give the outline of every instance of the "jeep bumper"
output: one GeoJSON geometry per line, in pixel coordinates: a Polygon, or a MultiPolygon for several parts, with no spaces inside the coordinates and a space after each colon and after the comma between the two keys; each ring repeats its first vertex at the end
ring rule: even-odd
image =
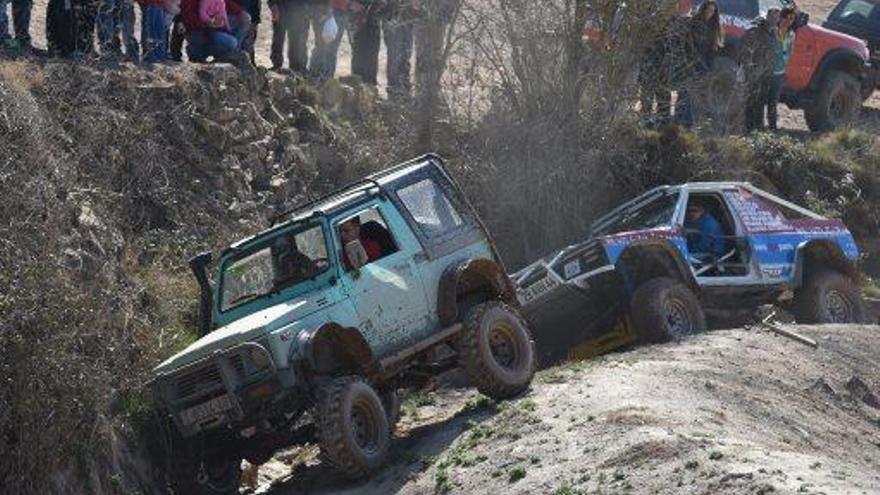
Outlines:
{"type": "Polygon", "coordinates": [[[208,430],[246,424],[259,418],[261,414],[284,389],[294,384],[292,370],[276,368],[267,349],[259,343],[250,342],[216,352],[210,356],[157,377],[154,384],[158,405],[173,421],[181,435],[186,438],[208,430]]]}

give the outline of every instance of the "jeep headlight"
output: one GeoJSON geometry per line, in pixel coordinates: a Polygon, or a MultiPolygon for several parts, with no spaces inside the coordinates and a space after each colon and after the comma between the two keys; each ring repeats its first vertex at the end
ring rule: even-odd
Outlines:
{"type": "Polygon", "coordinates": [[[271,359],[268,352],[264,347],[260,346],[250,346],[249,352],[251,360],[257,369],[264,369],[270,367],[271,363],[271,359]]]}

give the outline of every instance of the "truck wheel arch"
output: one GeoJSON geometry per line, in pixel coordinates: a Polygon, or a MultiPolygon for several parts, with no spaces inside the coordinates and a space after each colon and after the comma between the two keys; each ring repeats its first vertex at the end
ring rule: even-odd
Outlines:
{"type": "Polygon", "coordinates": [[[670,277],[680,280],[694,292],[699,294],[699,287],[691,270],[677,249],[668,242],[655,242],[651,241],[634,244],[626,248],[618,258],[615,264],[617,272],[622,276],[627,293],[631,296],[640,285],[648,280],[659,277],[670,277]]]}
{"type": "Polygon", "coordinates": [[[357,328],[345,327],[333,322],[322,325],[316,329],[304,332],[300,337],[299,358],[310,373],[317,375],[332,375],[337,372],[354,373],[369,377],[378,373],[378,364],[363,334],[357,328]]]}
{"type": "Polygon", "coordinates": [[[831,72],[836,70],[845,72],[850,74],[859,79],[862,73],[864,62],[856,53],[849,49],[845,48],[835,48],[826,53],[819,65],[812,75],[810,81],[810,88],[813,93],[819,90],[820,85],[831,72]]]}
{"type": "Polygon", "coordinates": [[[795,287],[800,287],[804,284],[806,275],[811,271],[823,267],[832,269],[855,280],[859,279],[858,268],[855,263],[846,258],[841,248],[831,240],[825,239],[814,239],[797,245],[793,281],[795,287]]]}
{"type": "Polygon", "coordinates": [[[461,261],[448,267],[441,277],[438,293],[438,316],[442,325],[450,325],[460,319],[460,313],[459,302],[471,296],[480,296],[484,299],[489,298],[497,298],[512,306],[518,306],[515,289],[507,274],[499,263],[489,259],[480,258],[461,261]]]}

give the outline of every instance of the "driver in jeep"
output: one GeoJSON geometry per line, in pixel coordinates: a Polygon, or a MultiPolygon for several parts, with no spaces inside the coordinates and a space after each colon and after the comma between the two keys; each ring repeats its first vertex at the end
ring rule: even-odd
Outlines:
{"type": "Polygon", "coordinates": [[[272,249],[274,274],[274,278],[273,282],[275,286],[285,285],[298,282],[309,279],[315,276],[319,271],[313,260],[300,251],[293,236],[283,236],[276,241],[272,249]]]}
{"type": "Polygon", "coordinates": [[[713,216],[706,212],[704,206],[700,204],[688,204],[686,212],[686,219],[684,225],[686,232],[687,247],[692,257],[703,262],[720,258],[725,254],[725,237],[720,223],[713,216]]]}

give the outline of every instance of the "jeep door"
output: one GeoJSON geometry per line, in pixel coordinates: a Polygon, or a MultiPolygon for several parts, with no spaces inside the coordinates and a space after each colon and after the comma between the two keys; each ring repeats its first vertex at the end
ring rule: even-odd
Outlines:
{"type": "Polygon", "coordinates": [[[413,259],[420,251],[420,246],[412,231],[390,202],[382,200],[374,200],[341,214],[333,223],[334,243],[339,256],[342,285],[351,298],[360,320],[360,327],[376,356],[381,357],[413,343],[430,325],[428,303],[413,259]],[[376,243],[381,250],[379,257],[356,269],[346,268],[344,248],[340,235],[340,225],[355,217],[360,221],[361,237],[365,242],[376,243]]]}
{"type": "Polygon", "coordinates": [[[410,174],[393,184],[394,200],[416,235],[422,248],[414,257],[415,262],[423,284],[433,325],[439,325],[438,308],[438,296],[441,277],[447,268],[465,260],[478,259],[496,260],[492,248],[482,231],[476,218],[457,189],[438,167],[426,167],[416,173],[410,174]]]}
{"type": "Polygon", "coordinates": [[[739,220],[751,246],[756,273],[754,278],[764,284],[780,284],[788,281],[792,276],[795,262],[796,248],[800,237],[795,233],[788,217],[804,217],[803,213],[792,209],[783,211],[779,205],[755,191],[740,187],[724,191],[724,197],[739,220]]]}

